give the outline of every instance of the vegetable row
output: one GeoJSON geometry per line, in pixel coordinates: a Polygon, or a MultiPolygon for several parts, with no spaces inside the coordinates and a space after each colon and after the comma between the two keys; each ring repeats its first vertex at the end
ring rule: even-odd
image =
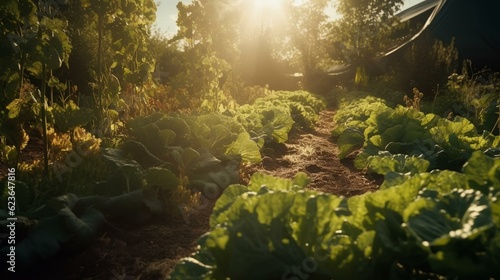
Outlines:
{"type": "Polygon", "coordinates": [[[386,176],[380,190],[348,198],[307,190],[308,177],[300,172],[293,180],[277,178],[259,173],[254,174],[248,186],[232,185],[226,189],[215,205],[210,222],[210,231],[199,240],[199,249],[192,256],[182,259],[171,274],[169,279],[423,279],[490,279],[500,277],[500,178],[499,137],[486,132],[479,134],[469,121],[458,116],[450,120],[404,107],[390,108],[380,99],[369,97],[343,104],[335,116],[336,127],[333,133],[343,158],[358,150],[355,160],[356,166],[386,176]]]}
{"type": "MultiPolygon", "coordinates": [[[[230,184],[239,183],[239,167],[242,162],[257,163],[261,160],[260,149],[266,144],[274,141],[281,143],[287,140],[289,134],[294,126],[309,127],[317,120],[319,111],[325,106],[322,100],[305,91],[296,92],[275,92],[251,105],[246,105],[221,113],[210,113],[202,115],[182,115],[157,112],[147,116],[140,116],[127,122],[126,126],[132,136],[115,148],[101,148],[101,156],[109,171],[106,179],[95,183],[93,195],[80,197],[71,193],[51,199],[36,209],[15,209],[18,216],[17,261],[19,267],[30,267],[44,262],[59,254],[83,250],[96,237],[104,224],[124,222],[134,225],[140,225],[157,216],[166,213],[164,196],[180,188],[187,190],[224,189],[230,184]]],[[[7,209],[0,209],[0,226],[3,231],[8,232],[7,209]]],[[[181,206],[188,202],[169,200],[169,207],[182,211],[181,206]]],[[[10,247],[4,245],[0,250],[1,260],[6,257],[10,247]]],[[[19,191],[24,183],[18,181],[19,191]]],[[[71,176],[71,172],[67,172],[63,176],[71,176]]]]}

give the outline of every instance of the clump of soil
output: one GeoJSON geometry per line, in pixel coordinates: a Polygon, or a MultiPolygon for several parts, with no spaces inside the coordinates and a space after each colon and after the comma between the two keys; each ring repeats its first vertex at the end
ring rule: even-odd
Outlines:
{"type": "MultiPolygon", "coordinates": [[[[137,228],[107,228],[95,242],[87,250],[72,258],[52,262],[37,274],[36,279],[48,279],[53,280],[62,279],[69,280],[73,279],[114,280],[122,279],[127,280],[139,279],[144,280],[154,280],[165,279],[179,260],[188,256],[196,250],[197,239],[209,230],[209,220],[215,201],[210,199],[207,205],[189,215],[189,223],[184,219],[165,220],[159,219],[151,224],[137,228]]],[[[309,175],[311,182],[308,187],[315,190],[345,196],[352,196],[376,190],[380,183],[380,178],[368,176],[364,173],[355,169],[349,159],[342,161],[338,159],[338,147],[329,139],[333,124],[333,111],[326,110],[321,113],[319,121],[314,130],[296,134],[285,144],[277,144],[270,147],[266,147],[265,156],[260,164],[245,167],[242,171],[243,176],[242,183],[247,183],[251,175],[258,170],[276,176],[287,178],[293,178],[297,172],[305,172],[309,175]]]]}

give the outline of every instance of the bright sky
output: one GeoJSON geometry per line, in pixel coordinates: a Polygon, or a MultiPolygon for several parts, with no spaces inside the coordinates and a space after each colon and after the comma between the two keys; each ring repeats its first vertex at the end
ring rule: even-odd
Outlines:
{"type": "MultiPolygon", "coordinates": [[[[184,3],[191,3],[191,0],[157,0],[157,7],[158,5],[157,14],[156,27],[159,28],[160,32],[168,37],[173,36],[177,31],[176,21],[177,17],[177,10],[176,6],[179,1],[181,1],[184,3]]],[[[405,0],[405,4],[403,7],[403,9],[419,3],[425,0],[405,0]]],[[[331,16],[335,14],[335,11],[333,11],[333,8],[329,8],[326,13],[331,16]]]]}
{"type": "Polygon", "coordinates": [[[176,6],[179,1],[186,3],[190,3],[190,0],[156,0],[157,7],[156,20],[155,25],[160,31],[162,33],[170,37],[176,33],[177,31],[176,21],[177,17],[177,10],[176,6]]]}

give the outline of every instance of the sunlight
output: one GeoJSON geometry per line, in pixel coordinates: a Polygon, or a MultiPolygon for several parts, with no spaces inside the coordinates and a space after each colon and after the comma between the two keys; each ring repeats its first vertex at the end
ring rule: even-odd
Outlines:
{"type": "Polygon", "coordinates": [[[263,9],[271,11],[275,11],[281,9],[282,4],[282,0],[252,0],[255,7],[255,8],[260,10],[263,9]]]}
{"type": "Polygon", "coordinates": [[[326,15],[330,18],[330,20],[334,21],[339,19],[342,18],[342,15],[337,12],[337,10],[336,5],[338,0],[334,0],[326,7],[325,11],[326,15]]]}
{"type": "Polygon", "coordinates": [[[278,29],[283,27],[278,27],[284,23],[285,16],[284,12],[285,6],[285,0],[243,0],[248,2],[249,11],[246,15],[244,20],[247,26],[247,30],[257,29],[265,26],[268,28],[278,29]]]}
{"type": "Polygon", "coordinates": [[[297,6],[304,4],[306,0],[294,0],[293,3],[296,7],[297,6]]]}

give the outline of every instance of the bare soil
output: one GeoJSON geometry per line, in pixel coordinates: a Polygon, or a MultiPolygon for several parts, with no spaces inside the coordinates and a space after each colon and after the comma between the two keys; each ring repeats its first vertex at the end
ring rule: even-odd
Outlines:
{"type": "MultiPolygon", "coordinates": [[[[171,219],[159,219],[150,224],[136,228],[124,228],[108,227],[87,250],[74,257],[53,261],[37,273],[36,279],[67,280],[77,279],[112,280],[150,279],[154,280],[165,279],[179,260],[188,256],[196,250],[197,239],[209,230],[208,222],[215,201],[211,199],[206,206],[190,215],[188,224],[183,218],[171,219]]],[[[321,111],[320,119],[313,131],[299,131],[285,144],[278,144],[264,150],[265,157],[260,164],[246,167],[242,170],[242,183],[247,183],[252,173],[259,171],[285,178],[293,178],[298,171],[306,172],[310,176],[311,182],[308,187],[315,190],[345,196],[352,196],[376,190],[381,182],[381,178],[373,177],[353,168],[352,159],[338,160],[338,147],[329,139],[333,126],[332,118],[335,112],[330,110],[321,111]]]]}
{"type": "Polygon", "coordinates": [[[381,178],[377,176],[372,176],[360,171],[353,166],[353,158],[349,157],[343,160],[338,159],[339,151],[337,145],[330,140],[331,131],[335,128],[332,120],[335,112],[331,110],[325,110],[320,113],[320,118],[313,131],[302,131],[292,136],[286,144],[277,145],[276,149],[264,150],[265,155],[261,164],[253,166],[244,172],[251,174],[257,171],[262,171],[275,176],[286,178],[293,178],[297,172],[304,172],[308,174],[311,180],[308,187],[315,190],[342,196],[349,196],[358,195],[370,191],[376,190],[381,183],[381,178]]]}

